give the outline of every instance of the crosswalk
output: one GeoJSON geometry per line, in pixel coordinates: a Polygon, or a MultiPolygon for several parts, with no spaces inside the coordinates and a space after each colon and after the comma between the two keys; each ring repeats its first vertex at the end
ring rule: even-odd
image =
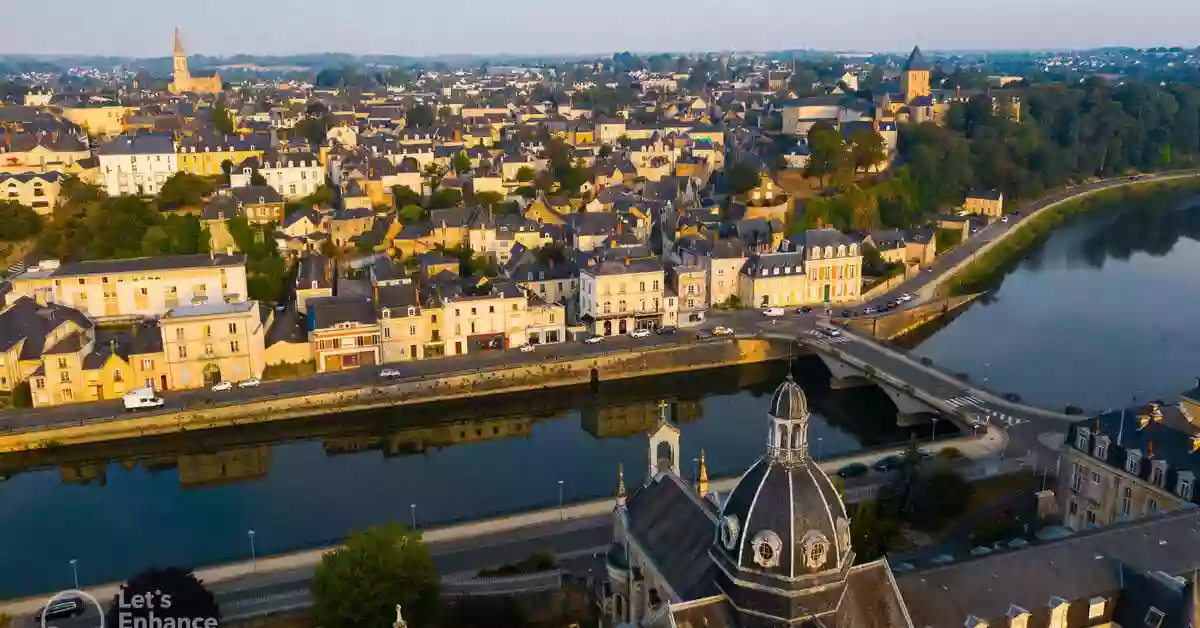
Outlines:
{"type": "Polygon", "coordinates": [[[962,409],[973,408],[979,410],[978,414],[971,415],[987,423],[996,423],[1010,428],[1030,422],[1026,419],[1016,417],[984,407],[985,401],[973,395],[960,395],[946,400],[947,405],[962,409]]]}
{"type": "Polygon", "coordinates": [[[847,342],[850,340],[845,334],[833,337],[828,336],[817,330],[808,330],[808,334],[812,337],[812,342],[826,345],[839,344],[847,342]]]}

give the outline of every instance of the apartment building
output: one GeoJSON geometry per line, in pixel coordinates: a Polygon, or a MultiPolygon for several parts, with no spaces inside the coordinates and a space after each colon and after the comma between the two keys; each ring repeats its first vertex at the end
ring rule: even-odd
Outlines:
{"type": "Polygon", "coordinates": [[[303,152],[280,152],[268,150],[261,157],[256,155],[245,159],[235,166],[235,172],[230,175],[230,185],[234,188],[249,186],[254,172],[258,172],[268,185],[289,201],[298,199],[313,194],[325,181],[325,172],[317,157],[311,153],[303,152]]]}
{"type": "Polygon", "coordinates": [[[336,371],[378,364],[382,361],[381,329],[373,303],[369,298],[361,296],[331,296],[308,300],[308,321],[309,337],[318,372],[336,371]]]}
{"type": "Polygon", "coordinates": [[[663,325],[665,276],[661,263],[656,257],[633,260],[627,258],[619,261],[606,261],[580,269],[580,320],[591,329],[593,334],[607,336],[629,333],[635,329],[653,329],[663,325]]]}
{"type": "Polygon", "coordinates": [[[101,182],[106,192],[111,196],[129,195],[146,196],[158,194],[166,180],[179,170],[173,139],[167,135],[144,134],[120,135],[99,148],[98,155],[101,182]]]}
{"type": "Polygon", "coordinates": [[[159,321],[169,387],[175,389],[193,388],[212,385],[222,381],[238,382],[261,377],[265,364],[265,330],[258,301],[242,301],[233,303],[216,303],[182,306],[170,309],[159,321]]]}
{"type": "Polygon", "coordinates": [[[0,173],[0,191],[3,195],[3,200],[16,202],[31,208],[41,216],[50,216],[58,204],[63,176],[58,172],[53,171],[44,173],[24,173],[16,174],[0,173]]]}
{"type": "Polygon", "coordinates": [[[44,261],[12,279],[12,291],[6,295],[6,302],[10,304],[21,297],[28,297],[43,305],[52,303],[72,307],[97,320],[121,318],[156,318],[179,306],[212,303],[226,303],[246,300],[247,288],[244,255],[211,253],[65,263],[44,261]]]}
{"type": "Polygon", "coordinates": [[[1072,425],[1063,444],[1058,495],[1064,525],[1075,530],[1108,527],[1157,513],[1193,507],[1197,500],[1196,479],[1200,471],[1200,386],[1183,394],[1178,405],[1151,404],[1107,412],[1093,419],[1082,420],[1072,425]]]}

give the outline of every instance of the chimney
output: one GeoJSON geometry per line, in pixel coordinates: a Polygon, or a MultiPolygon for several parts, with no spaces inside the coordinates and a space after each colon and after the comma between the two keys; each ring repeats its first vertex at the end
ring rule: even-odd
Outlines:
{"type": "Polygon", "coordinates": [[[1019,606],[1014,605],[1010,605],[1008,612],[1006,614],[1007,624],[1007,628],[1027,628],[1028,621],[1031,615],[1029,611],[1019,606]]]}

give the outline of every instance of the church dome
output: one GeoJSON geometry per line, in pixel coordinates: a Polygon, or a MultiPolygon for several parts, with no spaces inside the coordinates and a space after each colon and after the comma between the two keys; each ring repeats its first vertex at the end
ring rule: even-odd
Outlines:
{"type": "Polygon", "coordinates": [[[783,578],[794,578],[840,570],[849,566],[853,558],[850,545],[849,519],[843,501],[827,475],[809,458],[807,446],[807,403],[803,390],[789,377],[772,396],[770,415],[767,454],[758,459],[743,475],[723,504],[715,544],[738,569],[783,578]]]}
{"type": "Polygon", "coordinates": [[[790,373],[785,382],[778,387],[772,396],[769,408],[772,416],[781,419],[797,419],[808,416],[807,400],[802,388],[794,380],[790,373]]]}

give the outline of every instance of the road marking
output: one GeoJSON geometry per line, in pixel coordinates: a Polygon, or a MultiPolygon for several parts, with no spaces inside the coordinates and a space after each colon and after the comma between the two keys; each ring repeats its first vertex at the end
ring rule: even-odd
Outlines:
{"type": "Polygon", "coordinates": [[[832,337],[827,336],[818,330],[808,330],[808,334],[813,338],[814,343],[827,345],[844,343],[850,341],[849,337],[843,334],[838,336],[832,337]]]}
{"type": "Polygon", "coordinates": [[[1028,419],[1016,417],[996,411],[984,407],[985,401],[973,395],[960,395],[946,400],[947,404],[953,407],[963,409],[970,407],[982,411],[985,415],[972,415],[982,420],[987,423],[997,423],[1002,424],[1008,427],[1015,427],[1029,422],[1028,419]]]}

